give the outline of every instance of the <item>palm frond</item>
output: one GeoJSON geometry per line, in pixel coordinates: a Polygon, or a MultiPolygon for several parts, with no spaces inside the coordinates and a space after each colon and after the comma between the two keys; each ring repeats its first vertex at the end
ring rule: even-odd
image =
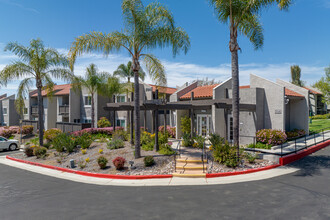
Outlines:
{"type": "Polygon", "coordinates": [[[31,58],[31,55],[29,49],[22,45],[16,42],[11,42],[7,44],[4,49],[6,51],[10,51],[12,52],[24,61],[27,62],[29,62],[31,58]]]}
{"type": "Polygon", "coordinates": [[[23,110],[25,106],[24,100],[27,98],[30,90],[33,85],[33,77],[29,77],[31,78],[26,78],[21,81],[18,87],[17,93],[17,97],[15,101],[15,107],[19,115],[23,115],[23,110]]]}
{"type": "Polygon", "coordinates": [[[162,86],[166,86],[167,84],[167,82],[166,75],[164,67],[161,63],[154,55],[150,54],[143,54],[144,58],[144,62],[149,75],[154,83],[157,85],[162,86]]]}
{"type": "Polygon", "coordinates": [[[17,61],[12,64],[5,66],[3,70],[1,70],[0,74],[0,78],[3,85],[7,85],[8,82],[14,80],[26,77],[31,75],[35,75],[34,72],[33,68],[20,61],[17,61]]]}
{"type": "Polygon", "coordinates": [[[257,15],[253,15],[249,14],[250,15],[245,15],[241,21],[238,26],[239,31],[249,38],[250,42],[254,45],[255,50],[256,50],[260,49],[263,45],[264,39],[263,33],[263,29],[259,21],[259,19],[257,15]]]}

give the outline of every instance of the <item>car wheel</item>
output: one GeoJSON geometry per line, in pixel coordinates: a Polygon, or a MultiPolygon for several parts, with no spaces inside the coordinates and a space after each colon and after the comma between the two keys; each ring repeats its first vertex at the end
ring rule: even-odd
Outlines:
{"type": "Polygon", "coordinates": [[[17,149],[17,145],[16,144],[12,144],[9,146],[9,150],[13,151],[17,149]]]}

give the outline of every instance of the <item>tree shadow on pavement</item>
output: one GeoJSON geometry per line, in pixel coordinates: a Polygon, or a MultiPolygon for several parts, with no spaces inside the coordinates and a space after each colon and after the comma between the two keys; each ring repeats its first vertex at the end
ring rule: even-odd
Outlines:
{"type": "Polygon", "coordinates": [[[308,156],[304,158],[289,165],[289,167],[291,167],[301,169],[294,175],[296,176],[300,176],[302,177],[307,176],[320,175],[321,173],[320,169],[330,169],[330,156],[324,155],[315,155],[311,156],[308,156]]]}

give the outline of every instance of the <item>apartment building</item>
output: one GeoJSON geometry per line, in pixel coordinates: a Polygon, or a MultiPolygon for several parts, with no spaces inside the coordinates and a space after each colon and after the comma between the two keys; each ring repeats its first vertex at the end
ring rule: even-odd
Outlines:
{"type": "MultiPolygon", "coordinates": [[[[87,89],[83,88],[79,91],[72,88],[71,84],[65,84],[63,85],[55,85],[54,87],[52,96],[50,97],[47,96],[47,90],[42,90],[44,113],[44,126],[46,130],[52,128],[57,128],[59,123],[91,124],[91,94],[88,93],[87,89]]],[[[111,115],[109,112],[103,110],[104,105],[112,99],[95,94],[94,96],[95,114],[95,125],[96,127],[97,120],[101,117],[107,117],[109,120],[111,115]]],[[[29,103],[29,107],[30,111],[29,118],[31,120],[38,121],[37,91],[35,90],[30,93],[29,103]]]]}
{"type": "MultiPolygon", "coordinates": [[[[309,111],[308,100],[303,94],[292,90],[291,86],[287,86],[283,83],[273,82],[255,75],[250,75],[250,85],[240,86],[240,143],[245,144],[252,143],[255,132],[261,129],[277,129],[284,130],[303,129],[308,132],[309,128],[308,111],[309,111]]],[[[200,86],[197,81],[190,84],[186,84],[170,96],[170,102],[179,106],[186,105],[188,109],[180,109],[173,111],[171,119],[171,125],[176,126],[177,138],[182,137],[181,128],[181,118],[186,115],[192,119],[192,132],[199,135],[207,136],[211,133],[216,133],[225,138],[229,141],[233,141],[233,122],[231,101],[232,99],[232,79],[229,79],[222,83],[214,85],[200,86]]]]}
{"type": "Polygon", "coordinates": [[[16,110],[15,105],[15,95],[7,96],[7,94],[4,94],[0,96],[0,122],[1,126],[18,126],[20,117],[16,110]]]}

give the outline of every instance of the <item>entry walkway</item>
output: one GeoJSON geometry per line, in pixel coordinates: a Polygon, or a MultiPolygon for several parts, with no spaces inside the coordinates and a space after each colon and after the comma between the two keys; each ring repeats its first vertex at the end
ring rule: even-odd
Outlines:
{"type": "Polygon", "coordinates": [[[275,155],[282,156],[294,153],[309,147],[325,141],[330,139],[330,131],[325,131],[324,133],[320,133],[311,135],[301,138],[297,139],[294,141],[290,141],[282,145],[273,146],[270,150],[266,149],[250,148],[246,148],[246,150],[250,151],[263,152],[261,153],[271,154],[275,155]]]}

